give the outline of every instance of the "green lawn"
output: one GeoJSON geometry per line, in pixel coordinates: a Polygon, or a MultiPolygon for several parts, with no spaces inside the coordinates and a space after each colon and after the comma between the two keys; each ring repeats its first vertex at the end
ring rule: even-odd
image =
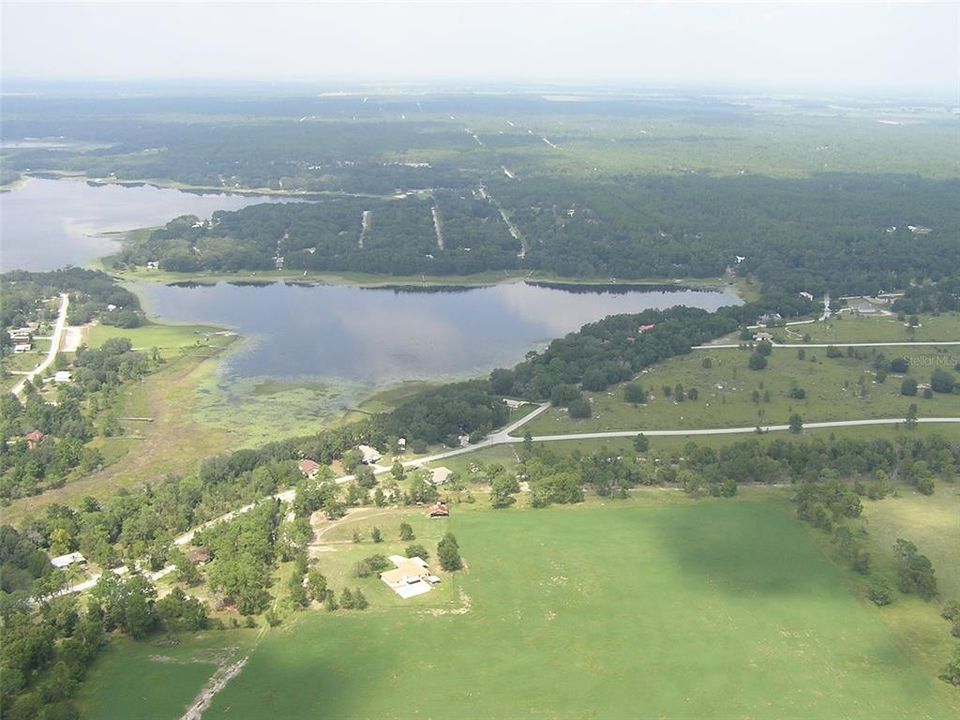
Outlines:
{"type": "Polygon", "coordinates": [[[206,345],[224,345],[224,336],[215,334],[223,331],[223,328],[198,325],[172,325],[151,323],[140,327],[126,329],[112,326],[97,324],[86,327],[83,340],[89,347],[98,347],[108,339],[118,337],[128,337],[136,350],[148,351],[157,346],[161,351],[175,350],[186,347],[194,347],[206,345]]]}
{"type": "MultiPolygon", "coordinates": [[[[918,403],[919,416],[960,416],[960,395],[938,395],[928,400],[918,397],[907,397],[900,395],[901,377],[891,373],[883,384],[875,383],[871,371],[874,348],[865,348],[867,359],[827,358],[823,348],[804,349],[806,360],[798,359],[798,349],[782,348],[773,350],[767,369],[755,372],[747,367],[748,351],[736,349],[700,350],[668,360],[641,373],[635,380],[653,394],[645,405],[634,406],[622,400],[622,386],[613,386],[606,392],[588,393],[595,411],[591,419],[572,420],[564,409],[552,408],[522,428],[535,435],[633,429],[669,429],[753,426],[759,424],[786,424],[792,413],[798,413],[808,422],[904,416],[910,403],[918,403]],[[665,397],[662,387],[678,385],[699,390],[698,400],[681,402],[665,397]],[[796,401],[788,395],[794,387],[805,389],[806,399],[796,401]],[[708,370],[701,365],[708,356],[713,364],[708,370]],[[754,390],[760,392],[760,403],[752,401],[754,390]],[[865,394],[859,389],[863,377],[865,394]]],[[[928,381],[933,368],[940,367],[951,370],[960,357],[960,348],[897,348],[883,349],[887,358],[905,357],[911,360],[910,374],[920,382],[928,381]]]]}
{"type": "MultiPolygon", "coordinates": [[[[642,717],[707,718],[947,718],[960,711],[957,695],[920,665],[881,618],[882,611],[867,604],[778,497],[759,493],[754,500],[689,502],[672,492],[641,493],[638,500],[537,511],[515,510],[497,512],[457,507],[451,520],[470,570],[452,582],[471,599],[467,613],[436,616],[415,601],[397,607],[377,580],[361,581],[373,607],[364,613],[305,613],[264,637],[246,668],[216,699],[205,717],[254,718],[642,717]]],[[[129,692],[114,699],[115,717],[134,717],[122,709],[133,700],[129,692]]]]}
{"type": "Polygon", "coordinates": [[[253,643],[257,630],[232,630],[176,637],[179,644],[173,645],[160,641],[135,642],[114,639],[86,677],[77,696],[83,718],[91,720],[174,720],[178,718],[221,664],[238,660],[253,643]]]}

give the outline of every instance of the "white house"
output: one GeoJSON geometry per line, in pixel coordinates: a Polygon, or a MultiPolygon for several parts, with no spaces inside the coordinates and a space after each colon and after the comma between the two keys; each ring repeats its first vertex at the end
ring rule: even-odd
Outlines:
{"type": "Polygon", "coordinates": [[[406,599],[429,592],[434,584],[439,583],[439,578],[430,573],[427,563],[420,557],[407,558],[399,555],[390,555],[389,560],[395,564],[396,569],[381,573],[379,577],[382,581],[402,598],[406,599]]]}
{"type": "Polygon", "coordinates": [[[58,569],[63,569],[75,564],[86,564],[86,559],[80,552],[73,552],[68,554],[56,557],[51,559],[51,564],[58,569]]]}
{"type": "Polygon", "coordinates": [[[53,379],[55,383],[68,383],[72,381],[72,374],[70,371],[62,370],[56,372],[53,379]]]}
{"type": "Polygon", "coordinates": [[[14,354],[23,354],[28,352],[32,349],[32,345],[29,343],[18,343],[14,345],[14,354]]]}
{"type": "Polygon", "coordinates": [[[376,463],[382,457],[381,453],[374,448],[367,445],[359,445],[358,448],[362,455],[361,462],[368,465],[376,463]]]}

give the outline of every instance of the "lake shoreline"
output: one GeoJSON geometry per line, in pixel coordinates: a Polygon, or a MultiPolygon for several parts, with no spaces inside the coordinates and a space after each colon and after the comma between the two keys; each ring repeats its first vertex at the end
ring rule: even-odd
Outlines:
{"type": "Polygon", "coordinates": [[[140,268],[133,270],[117,270],[106,264],[112,256],[107,255],[88,265],[92,269],[102,270],[121,282],[145,282],[176,286],[214,286],[220,283],[238,285],[261,286],[277,283],[304,286],[334,286],[409,291],[424,289],[472,289],[519,283],[550,289],[590,292],[667,292],[674,291],[729,292],[745,303],[746,289],[726,278],[683,278],[675,279],[653,278],[626,279],[594,278],[570,278],[524,272],[496,271],[471,275],[401,276],[378,274],[321,272],[309,273],[293,273],[281,271],[246,271],[230,273],[186,273],[140,268]]]}

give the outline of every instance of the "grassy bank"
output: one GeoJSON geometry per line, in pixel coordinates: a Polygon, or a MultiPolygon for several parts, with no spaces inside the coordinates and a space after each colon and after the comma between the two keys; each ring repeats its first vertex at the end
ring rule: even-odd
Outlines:
{"type": "Polygon", "coordinates": [[[188,273],[138,268],[119,270],[111,268],[108,261],[97,265],[122,282],[147,281],[167,284],[186,282],[213,284],[220,282],[291,282],[368,287],[382,287],[405,286],[428,287],[456,286],[461,287],[481,287],[505,282],[538,281],[574,287],[593,286],[601,287],[619,284],[633,286],[649,285],[654,289],[664,285],[686,287],[729,288],[737,292],[751,293],[748,283],[731,283],[727,278],[646,278],[634,280],[621,278],[611,283],[610,277],[600,278],[574,279],[530,271],[493,271],[468,275],[394,275],[347,272],[305,272],[293,273],[285,270],[243,271],[232,273],[188,273]]]}

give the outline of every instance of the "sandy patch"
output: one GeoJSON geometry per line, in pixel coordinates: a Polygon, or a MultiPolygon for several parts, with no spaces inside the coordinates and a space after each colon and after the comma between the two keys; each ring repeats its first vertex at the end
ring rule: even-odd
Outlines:
{"type": "Polygon", "coordinates": [[[454,615],[464,615],[470,611],[472,606],[472,601],[469,595],[461,589],[459,590],[460,606],[456,608],[446,609],[428,609],[420,611],[420,614],[429,615],[435,617],[454,615]]]}

